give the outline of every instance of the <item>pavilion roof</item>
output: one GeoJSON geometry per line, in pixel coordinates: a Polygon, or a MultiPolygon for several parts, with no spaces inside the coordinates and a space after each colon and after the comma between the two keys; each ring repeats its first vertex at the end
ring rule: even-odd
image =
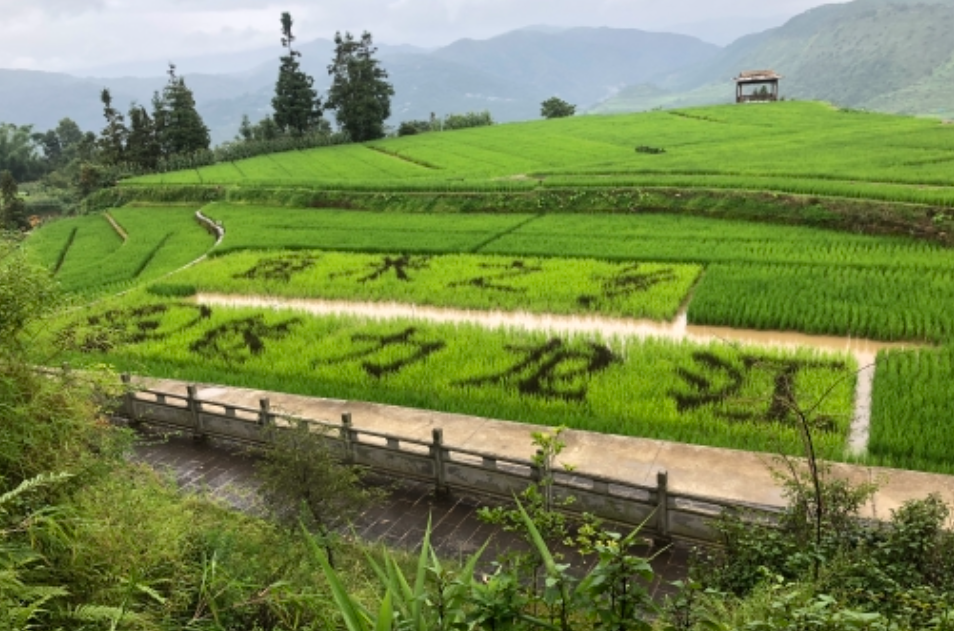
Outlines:
{"type": "Polygon", "coordinates": [[[734,80],[737,82],[760,82],[778,80],[783,77],[772,70],[768,70],[757,70],[743,71],[734,80]]]}

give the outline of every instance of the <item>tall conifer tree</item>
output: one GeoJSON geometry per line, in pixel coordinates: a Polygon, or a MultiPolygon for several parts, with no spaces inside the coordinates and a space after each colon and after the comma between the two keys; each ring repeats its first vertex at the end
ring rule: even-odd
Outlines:
{"type": "Polygon", "coordinates": [[[274,122],[282,132],[299,136],[319,127],[321,123],[321,102],[313,85],[313,78],[301,70],[299,60],[301,53],[293,49],[292,45],[295,39],[292,31],[293,21],[290,13],[284,12],[281,17],[282,35],[282,44],[287,50],[287,54],[281,57],[281,64],[272,105],[274,110],[274,122]]]}
{"type": "Polygon", "coordinates": [[[326,108],[335,110],[337,122],[350,136],[353,141],[360,142],[384,137],[384,122],[390,115],[390,97],[394,95],[393,86],[387,81],[388,74],[374,57],[377,50],[373,45],[371,33],[364,32],[358,41],[347,31],[343,37],[339,32],[335,36],[335,57],[328,70],[333,80],[326,102],[326,108]]]}
{"type": "Polygon", "coordinates": [[[107,123],[100,136],[99,145],[101,160],[104,164],[114,165],[119,163],[124,159],[126,139],[128,134],[123,115],[112,106],[112,97],[110,91],[104,87],[101,93],[101,99],[104,109],[104,117],[107,123]]]}
{"type": "Polygon", "coordinates": [[[183,78],[176,75],[176,66],[170,63],[168,73],[169,79],[161,95],[155,94],[153,101],[153,121],[163,157],[179,154],[189,154],[208,149],[211,141],[208,127],[204,123],[196,108],[195,100],[192,91],[187,87],[183,78]]]}
{"type": "Polygon", "coordinates": [[[155,170],[160,156],[160,148],[153,120],[142,106],[133,104],[129,112],[129,130],[126,149],[126,160],[144,170],[155,170]]]}

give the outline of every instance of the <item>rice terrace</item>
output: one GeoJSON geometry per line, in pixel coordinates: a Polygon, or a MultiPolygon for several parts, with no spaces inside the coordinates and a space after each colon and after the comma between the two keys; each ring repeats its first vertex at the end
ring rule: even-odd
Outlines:
{"type": "Polygon", "coordinates": [[[802,453],[795,410],[811,410],[819,453],[828,459],[954,474],[954,399],[950,396],[954,369],[954,127],[930,120],[836,109],[820,102],[786,102],[768,105],[715,107],[513,124],[281,153],[132,179],[94,195],[86,215],[49,222],[29,237],[30,250],[82,304],[42,331],[66,347],[72,364],[103,362],[140,374],[397,405],[752,451],[802,453]],[[195,217],[197,211],[225,229],[220,244],[195,217]]]}

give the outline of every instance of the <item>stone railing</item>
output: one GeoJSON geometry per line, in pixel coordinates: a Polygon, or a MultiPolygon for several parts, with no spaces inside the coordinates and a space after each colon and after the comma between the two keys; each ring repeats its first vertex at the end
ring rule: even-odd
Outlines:
{"type": "MultiPolygon", "coordinates": [[[[433,429],[430,442],[355,428],[350,413],[343,414],[340,423],[304,418],[273,412],[268,399],[261,399],[257,409],[197,398],[195,386],[189,386],[185,396],[152,390],[127,390],[120,413],[132,421],[172,428],[199,438],[213,438],[261,446],[267,444],[271,432],[307,424],[323,435],[346,462],[365,466],[373,471],[407,479],[430,482],[438,493],[463,491],[496,498],[511,499],[544,474],[533,460],[521,460],[449,445],[444,442],[442,429],[433,429]]],[[[566,510],[573,514],[591,513],[605,520],[631,526],[643,524],[647,533],[664,540],[677,539],[712,543],[719,540],[718,534],[710,521],[726,510],[744,514],[747,518],[774,522],[779,511],[775,508],[678,493],[670,491],[667,471],[659,471],[654,486],[576,472],[553,471],[554,499],[575,498],[566,510]]]]}

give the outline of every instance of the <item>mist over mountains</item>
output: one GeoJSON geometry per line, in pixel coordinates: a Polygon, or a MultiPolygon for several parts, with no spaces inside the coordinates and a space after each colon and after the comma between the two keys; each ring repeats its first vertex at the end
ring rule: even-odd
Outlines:
{"type": "MultiPolygon", "coordinates": [[[[433,51],[411,46],[379,46],[378,55],[395,85],[391,123],[457,112],[489,110],[499,122],[538,118],[540,101],[555,95],[578,105],[578,112],[616,112],[729,101],[735,93],[730,79],[743,69],[770,67],[784,75],[783,96],[829,100],[845,106],[946,116],[954,114],[954,5],[954,0],[858,0],[846,4],[824,5],[795,17],[779,27],[742,37],[723,48],[691,36],[626,29],[529,27],[484,40],[463,39],[433,51]]],[[[99,93],[106,86],[123,112],[131,102],[146,104],[165,83],[165,61],[121,63],[90,70],[90,77],[0,68],[0,121],[50,128],[67,115],[86,129],[99,131],[103,124],[99,93]]],[[[217,143],[234,138],[243,113],[256,120],[268,114],[282,48],[278,47],[176,60],[217,143]]],[[[320,39],[301,45],[302,65],[322,91],[330,85],[326,69],[332,57],[333,42],[320,39]]]]}

